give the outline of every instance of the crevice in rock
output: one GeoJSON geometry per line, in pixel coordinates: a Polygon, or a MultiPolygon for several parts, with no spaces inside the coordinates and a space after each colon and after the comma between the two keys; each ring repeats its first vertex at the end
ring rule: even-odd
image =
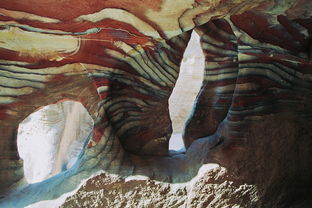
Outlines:
{"type": "Polygon", "coordinates": [[[183,135],[182,134],[185,124],[191,113],[193,108],[195,99],[198,94],[203,81],[205,62],[205,57],[202,51],[200,44],[200,38],[198,34],[193,30],[191,38],[185,51],[183,57],[178,78],[169,100],[169,109],[170,115],[172,122],[173,132],[169,141],[169,154],[173,155],[175,154],[184,153],[186,150],[183,140],[183,135]]]}

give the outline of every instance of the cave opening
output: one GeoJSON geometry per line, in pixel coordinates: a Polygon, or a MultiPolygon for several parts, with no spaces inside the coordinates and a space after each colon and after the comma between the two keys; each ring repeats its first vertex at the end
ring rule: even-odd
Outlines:
{"type": "Polygon", "coordinates": [[[172,124],[173,131],[171,137],[169,141],[169,154],[175,154],[184,153],[186,150],[183,140],[183,133],[185,124],[187,120],[190,116],[192,111],[195,99],[201,87],[204,75],[205,57],[201,48],[200,43],[200,36],[193,30],[190,40],[184,53],[180,68],[180,70],[178,78],[169,100],[169,111],[172,124]]]}
{"type": "Polygon", "coordinates": [[[28,116],[19,124],[17,138],[17,144],[20,157],[24,162],[24,172],[25,178],[28,183],[35,183],[40,182],[70,168],[74,165],[87,142],[87,139],[92,132],[94,121],[85,108],[81,103],[73,101],[63,101],[55,104],[48,105],[34,112],[28,116]]]}

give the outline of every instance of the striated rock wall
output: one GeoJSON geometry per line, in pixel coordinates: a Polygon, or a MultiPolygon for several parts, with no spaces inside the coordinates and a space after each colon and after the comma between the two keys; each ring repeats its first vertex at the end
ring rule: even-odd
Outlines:
{"type": "Polygon", "coordinates": [[[174,0],[154,1],[140,1],[139,5],[129,1],[76,1],[66,0],[56,3],[52,0],[41,2],[30,0],[2,0],[0,8],[0,156],[0,207],[15,207],[37,206],[71,195],[62,206],[91,207],[95,206],[162,207],[275,207],[308,206],[312,175],[311,170],[311,79],[311,31],[312,2],[307,0],[273,1],[255,0],[251,1],[189,0],[181,3],[174,0]],[[28,115],[43,106],[65,100],[72,100],[82,103],[95,121],[92,137],[73,167],[39,183],[29,184],[24,181],[23,163],[18,154],[16,140],[18,125],[28,115]],[[172,130],[168,107],[168,100],[177,80],[182,58],[193,29],[198,32],[205,57],[205,72],[201,89],[196,98],[193,112],[184,129],[183,139],[188,149],[185,154],[168,156],[168,143],[172,130]]]}

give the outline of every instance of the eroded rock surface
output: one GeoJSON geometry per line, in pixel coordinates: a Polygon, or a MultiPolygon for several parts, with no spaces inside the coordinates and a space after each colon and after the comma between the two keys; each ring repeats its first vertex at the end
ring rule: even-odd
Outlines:
{"type": "Polygon", "coordinates": [[[181,3],[175,0],[151,1],[141,1],[137,4],[127,0],[89,1],[65,1],[1,0],[0,11],[0,106],[0,207],[22,207],[58,198],[65,194],[73,194],[63,205],[84,207],[103,206],[117,206],[236,207],[308,207],[312,181],[311,152],[312,79],[311,66],[312,2],[308,0],[275,1],[271,0],[228,0],[188,0],[181,3]],[[24,118],[41,107],[63,100],[73,100],[82,103],[95,121],[92,138],[73,167],[39,183],[33,184],[25,183],[22,163],[17,152],[16,138],[18,125],[24,118]],[[193,113],[186,124],[183,139],[188,148],[185,154],[168,156],[168,143],[172,130],[168,107],[168,99],[175,85],[184,52],[193,29],[201,36],[201,46],[205,55],[205,73],[201,88],[195,102],[193,113]],[[219,164],[215,169],[205,169],[210,164],[219,164]]]}
{"type": "Polygon", "coordinates": [[[259,198],[256,186],[244,184],[235,184],[228,176],[226,169],[215,164],[206,164],[200,169],[198,174],[192,181],[185,183],[174,184],[158,182],[138,176],[134,176],[123,180],[109,175],[102,174],[90,180],[73,196],[67,199],[62,208],[89,207],[150,207],[148,208],[180,207],[251,207],[255,205],[259,198]]]}
{"type": "Polygon", "coordinates": [[[81,187],[77,193],[66,200],[63,207],[105,207],[109,206],[122,207],[226,207],[241,207],[245,208],[254,207],[290,208],[300,207],[304,208],[311,206],[311,177],[312,173],[310,168],[311,160],[311,133],[309,129],[311,122],[303,124],[304,120],[299,119],[289,114],[280,114],[265,117],[262,123],[252,122],[247,130],[245,128],[245,136],[254,140],[245,144],[244,148],[233,146],[226,142],[220,144],[212,148],[205,139],[198,140],[191,146],[185,156],[185,161],[189,161],[193,158],[200,157],[200,149],[210,149],[206,153],[206,161],[192,174],[193,162],[185,163],[183,170],[174,168],[168,170],[176,177],[175,181],[169,179],[160,181],[155,172],[163,170],[154,170],[154,177],[152,173],[150,178],[145,176],[130,177],[131,179],[117,177],[113,175],[107,175],[103,174],[91,179],[81,187]],[[178,180],[179,172],[182,177],[178,180]],[[191,177],[185,177],[188,173],[191,177]],[[222,163],[224,166],[217,165],[222,163]],[[258,133],[261,128],[261,134],[258,133]]]}

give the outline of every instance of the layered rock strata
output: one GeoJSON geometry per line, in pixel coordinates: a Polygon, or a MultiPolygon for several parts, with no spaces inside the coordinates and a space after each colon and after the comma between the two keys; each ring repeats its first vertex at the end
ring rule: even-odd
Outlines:
{"type": "Polygon", "coordinates": [[[65,0],[61,2],[25,0],[16,1],[2,0],[0,11],[0,94],[0,177],[1,207],[23,207],[40,201],[55,199],[78,188],[84,182],[77,194],[68,199],[64,206],[80,206],[91,207],[96,192],[107,200],[97,199],[98,206],[139,206],[208,207],[236,206],[241,207],[287,207],[305,204],[311,183],[311,109],[311,60],[312,4],[309,0],[271,1],[256,0],[250,1],[186,1],[182,3],[173,0],[132,2],[134,1],[77,1],[65,0]],[[63,100],[74,100],[82,103],[95,121],[93,134],[81,157],[72,168],[40,183],[34,184],[25,183],[16,143],[17,125],[28,115],[43,106],[63,100]],[[172,130],[168,110],[168,99],[177,79],[180,63],[193,28],[200,34],[206,63],[204,80],[192,114],[184,131],[184,142],[189,147],[186,154],[172,157],[167,156],[169,139],[172,130]],[[156,196],[166,198],[164,206],[159,201],[146,202],[138,200],[145,191],[151,192],[142,198],[156,196]],[[196,178],[202,167],[211,163],[218,163],[218,167],[204,171],[203,177],[196,178]],[[130,178],[137,175],[145,177],[141,182],[130,178]],[[184,184],[175,191],[176,184],[184,184]],[[121,197],[115,205],[114,197],[121,197]],[[113,174],[118,176],[115,181],[113,174]],[[111,192],[114,187],[117,191],[111,192]]]}

